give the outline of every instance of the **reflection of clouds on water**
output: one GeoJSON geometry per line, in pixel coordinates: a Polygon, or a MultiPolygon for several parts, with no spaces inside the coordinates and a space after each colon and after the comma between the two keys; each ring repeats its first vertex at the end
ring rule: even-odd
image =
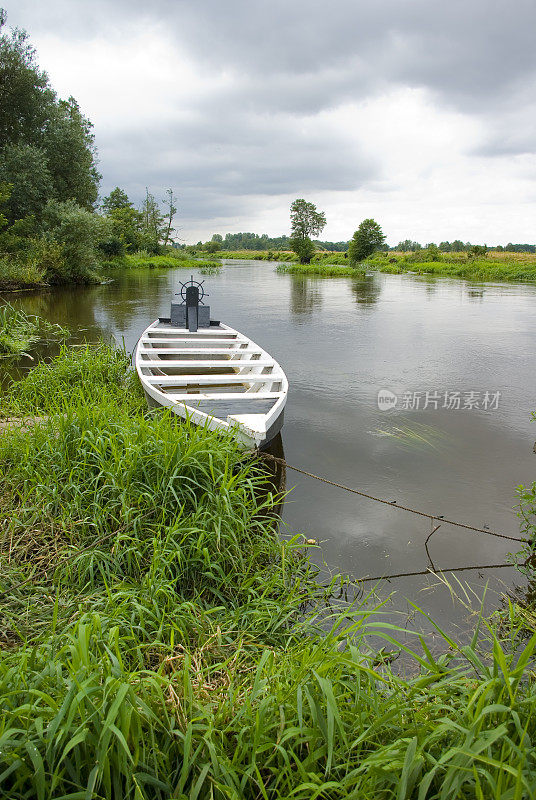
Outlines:
{"type": "MultiPolygon", "coordinates": [[[[534,410],[535,384],[530,355],[536,346],[536,289],[530,285],[475,284],[449,279],[377,274],[358,280],[275,275],[275,264],[241,262],[224,266],[221,275],[206,278],[213,314],[254,339],[282,364],[290,383],[283,433],[288,463],[338,482],[434,514],[516,535],[518,523],[514,513],[515,485],[531,483],[534,471],[534,432],[529,413],[534,410]],[[378,391],[386,387],[401,397],[405,390],[453,389],[502,391],[499,407],[492,413],[421,408],[408,412],[381,412],[377,404],[378,391]]],[[[288,470],[287,485],[292,490],[281,512],[288,531],[321,541],[321,554],[311,548],[312,558],[324,559],[331,569],[359,576],[422,570],[427,566],[423,543],[430,530],[411,515],[340,491],[288,470]]],[[[12,296],[13,304],[68,327],[81,329],[78,337],[97,338],[111,334],[130,351],[149,322],[165,312],[183,274],[182,270],[145,270],[116,273],[108,286],[61,288],[51,291],[12,296]]],[[[448,567],[501,562],[511,548],[508,542],[443,526],[432,540],[434,563],[448,567]]],[[[427,611],[448,627],[458,622],[446,588],[427,578],[409,577],[382,586],[383,597],[393,589],[412,600],[421,599],[427,611]]],[[[504,569],[500,573],[462,574],[473,587],[521,580],[504,569]]]]}

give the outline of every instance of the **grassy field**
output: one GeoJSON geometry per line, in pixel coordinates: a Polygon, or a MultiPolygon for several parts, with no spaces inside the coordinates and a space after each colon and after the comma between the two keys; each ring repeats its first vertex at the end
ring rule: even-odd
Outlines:
{"type": "Polygon", "coordinates": [[[443,655],[435,658],[418,635],[411,650],[371,596],[358,604],[330,606],[331,588],[320,586],[301,537],[281,541],[272,515],[275,504],[263,467],[240,451],[232,438],[176,421],[171,413],[149,414],[126,355],[104,345],[63,350],[52,364],[41,364],[7,389],[1,404],[3,416],[40,417],[38,425],[6,427],[0,440],[0,481],[2,569],[0,577],[0,790],[8,798],[249,800],[397,798],[401,800],[530,798],[536,791],[536,686],[532,670],[536,636],[520,644],[518,614],[509,604],[500,641],[492,624],[479,619],[472,642],[463,647],[445,634],[443,655]],[[405,649],[406,669],[394,669],[392,660],[405,649]]]}
{"type": "Polygon", "coordinates": [[[441,255],[439,261],[419,260],[426,257],[419,254],[390,252],[386,253],[377,253],[365,262],[368,267],[384,272],[394,274],[402,274],[408,272],[474,280],[499,281],[536,281],[536,254],[516,253],[499,253],[491,250],[485,258],[467,258],[466,253],[450,253],[441,255]]]}

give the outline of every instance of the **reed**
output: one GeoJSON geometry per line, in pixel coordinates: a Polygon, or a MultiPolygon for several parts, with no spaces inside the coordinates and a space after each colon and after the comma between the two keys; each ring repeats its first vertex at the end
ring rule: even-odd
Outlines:
{"type": "Polygon", "coordinates": [[[502,641],[491,624],[480,617],[472,641],[463,647],[436,626],[444,654],[434,657],[424,637],[398,629],[371,595],[350,604],[331,601],[333,585],[322,587],[300,539],[281,540],[273,513],[277,500],[258,461],[245,457],[231,437],[177,421],[170,412],[148,414],[130,380],[127,356],[106,345],[63,351],[49,366],[41,365],[7,389],[8,406],[48,417],[41,424],[25,429],[9,428],[0,441],[0,521],[2,570],[0,576],[0,791],[9,798],[180,800],[393,798],[417,800],[463,798],[512,800],[532,797],[536,791],[536,685],[532,674],[536,635],[519,647],[519,624],[515,608],[510,604],[502,641]],[[403,653],[405,666],[395,670],[398,653],[403,653]]]}

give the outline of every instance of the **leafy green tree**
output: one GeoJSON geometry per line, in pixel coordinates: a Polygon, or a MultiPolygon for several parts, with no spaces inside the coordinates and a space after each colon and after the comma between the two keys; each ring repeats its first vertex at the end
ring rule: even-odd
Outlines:
{"type": "Polygon", "coordinates": [[[215,253],[221,249],[221,246],[219,242],[212,239],[212,240],[204,244],[203,249],[207,252],[211,254],[215,253]]]}
{"type": "Polygon", "coordinates": [[[349,259],[351,264],[355,264],[370,256],[373,252],[384,244],[386,238],[380,225],[373,219],[369,218],[362,221],[358,228],[355,232],[349,244],[349,259]]]}
{"type": "Polygon", "coordinates": [[[141,207],[141,229],[140,242],[141,248],[146,250],[151,253],[156,254],[160,253],[160,244],[165,235],[164,219],[159,206],[153,195],[146,188],[146,195],[141,207]]]}
{"type": "Polygon", "coordinates": [[[61,202],[52,200],[47,203],[44,213],[45,237],[48,241],[54,241],[61,245],[62,268],[54,274],[46,275],[50,283],[88,282],[96,279],[96,270],[98,266],[98,243],[106,238],[106,222],[102,217],[78,205],[72,200],[61,202]]]}
{"type": "Polygon", "coordinates": [[[8,222],[12,224],[16,220],[31,215],[40,220],[44,207],[53,194],[53,182],[45,151],[35,145],[20,143],[7,146],[0,150],[0,181],[10,184],[11,189],[9,198],[5,205],[8,222]]]}
{"type": "Polygon", "coordinates": [[[439,247],[435,243],[431,243],[426,246],[425,252],[424,250],[423,256],[427,261],[431,261],[435,262],[441,260],[441,252],[439,247]]]}
{"type": "Polygon", "coordinates": [[[298,256],[300,263],[305,264],[309,263],[315,251],[315,247],[310,237],[320,235],[326,224],[326,218],[324,212],[319,212],[314,204],[303,199],[297,199],[292,203],[290,211],[291,223],[291,230],[290,247],[298,256]]]}
{"type": "Polygon", "coordinates": [[[461,252],[465,250],[465,246],[463,242],[460,240],[454,240],[451,244],[451,250],[454,252],[461,252]]]}
{"type": "Polygon", "coordinates": [[[47,154],[48,166],[52,176],[55,200],[63,201],[71,199],[84,208],[93,209],[97,200],[100,177],[96,167],[96,154],[92,125],[87,118],[83,116],[75,99],[71,97],[66,101],[60,100],[53,109],[46,124],[43,139],[43,145],[47,154]]]}
{"type": "Polygon", "coordinates": [[[467,253],[467,258],[482,258],[488,256],[488,249],[487,245],[472,245],[469,249],[467,253]]]}
{"type": "Polygon", "coordinates": [[[170,188],[166,190],[166,197],[163,202],[167,210],[165,216],[165,222],[163,244],[165,248],[172,240],[171,233],[174,217],[178,209],[174,204],[174,194],[173,189],[170,188]]]}
{"type": "Polygon", "coordinates": [[[126,193],[116,186],[102,202],[102,208],[111,226],[110,236],[98,245],[104,254],[110,257],[123,255],[125,251],[134,252],[142,248],[142,213],[134,208],[126,193]]]}
{"type": "Polygon", "coordinates": [[[49,83],[48,76],[37,66],[35,50],[29,43],[27,33],[16,29],[5,32],[6,14],[0,12],[0,159],[4,176],[15,166],[17,174],[9,175],[9,182],[14,184],[11,195],[11,213],[16,217],[30,209],[39,221],[48,198],[63,201],[71,199],[84,208],[92,209],[97,197],[97,188],[100,177],[96,168],[96,155],[91,123],[81,113],[76,101],[71,97],[68,101],[59,100],[49,83]],[[35,187],[28,186],[32,173],[35,177],[35,187]],[[22,163],[24,152],[27,156],[27,164],[22,163]]]}
{"type": "Polygon", "coordinates": [[[398,243],[398,245],[394,248],[396,251],[407,252],[414,252],[422,249],[421,244],[415,241],[410,240],[409,238],[398,243]]]}
{"type": "Polygon", "coordinates": [[[37,145],[41,144],[41,135],[55,101],[55,94],[50,86],[46,72],[39,70],[35,60],[35,49],[29,44],[27,32],[16,29],[9,34],[4,32],[7,14],[0,8],[0,147],[25,141],[37,145]]]}
{"type": "Polygon", "coordinates": [[[118,187],[115,187],[108,196],[104,197],[102,204],[102,208],[106,216],[109,215],[114,211],[126,208],[132,208],[133,206],[125,192],[118,187]]]}

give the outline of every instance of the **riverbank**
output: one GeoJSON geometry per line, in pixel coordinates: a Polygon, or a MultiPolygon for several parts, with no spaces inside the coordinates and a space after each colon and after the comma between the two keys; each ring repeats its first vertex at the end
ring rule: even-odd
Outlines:
{"type": "Polygon", "coordinates": [[[40,364],[5,392],[1,404],[5,416],[48,418],[41,425],[5,430],[0,440],[3,569],[1,579],[0,690],[5,723],[0,738],[0,785],[8,796],[169,797],[232,798],[390,797],[531,797],[536,789],[536,760],[531,742],[536,734],[536,686],[530,679],[534,639],[513,657],[519,626],[511,604],[503,642],[485,621],[467,648],[444,634],[444,654],[436,658],[416,636],[414,652],[400,641],[408,639],[386,622],[371,596],[355,606],[329,606],[330,589],[320,586],[301,537],[282,542],[272,516],[276,499],[265,491],[267,475],[256,461],[246,461],[231,438],[177,422],[170,413],[149,414],[127,356],[107,345],[63,350],[53,364],[40,364]],[[396,671],[395,657],[404,649],[407,667],[396,671]]]}
{"type": "Polygon", "coordinates": [[[117,270],[134,269],[157,269],[161,268],[172,269],[187,269],[205,274],[212,274],[221,267],[221,261],[211,257],[195,258],[179,250],[175,250],[163,255],[152,255],[145,252],[127,255],[98,262],[94,271],[83,274],[77,274],[63,280],[59,283],[51,283],[47,278],[46,268],[37,264],[28,264],[14,258],[6,257],[0,259],[0,291],[7,293],[25,290],[49,288],[56,285],[80,285],[99,284],[114,274],[117,270]]]}
{"type": "Polygon", "coordinates": [[[424,251],[415,253],[396,253],[392,252],[378,253],[365,261],[366,266],[389,274],[402,274],[407,273],[426,274],[442,277],[451,277],[479,281],[510,281],[523,282],[536,281],[536,255],[523,253],[499,253],[491,250],[484,258],[468,258],[466,253],[457,253],[441,254],[437,260],[428,260],[424,251]]]}

